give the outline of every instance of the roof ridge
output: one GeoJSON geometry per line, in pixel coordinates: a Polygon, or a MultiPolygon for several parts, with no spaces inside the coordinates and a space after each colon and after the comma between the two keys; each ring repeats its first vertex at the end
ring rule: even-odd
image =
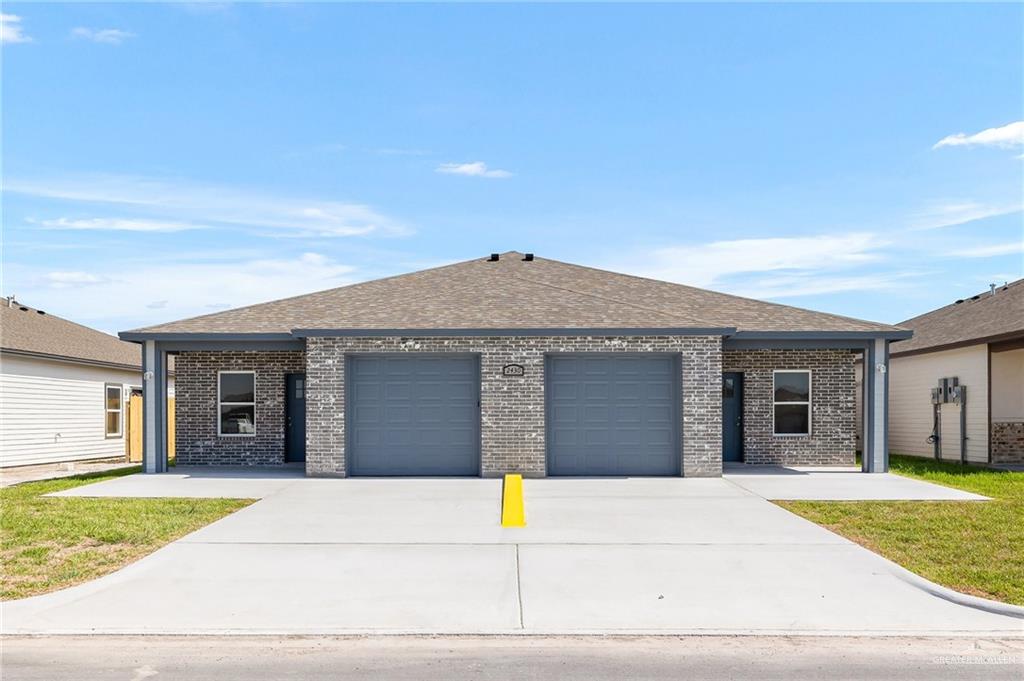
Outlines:
{"type": "Polygon", "coordinates": [[[815,314],[828,316],[836,319],[898,327],[898,324],[890,324],[883,322],[879,322],[826,312],[754,298],[727,293],[720,291],[709,289],[637,275],[609,270],[547,258],[536,258],[540,260],[545,260],[570,267],[631,278],[663,285],[666,284],[703,293],[712,293],[730,298],[778,307],[808,312],[815,314]]]}
{"type": "MultiPolygon", "coordinates": [[[[37,314],[41,314],[42,318],[49,318],[57,320],[61,322],[73,325],[89,332],[97,334],[110,339],[119,343],[127,343],[116,336],[100,330],[74,321],[46,311],[26,305],[19,302],[16,306],[19,312],[34,312],[37,314]],[[27,310],[20,310],[21,306],[27,310]]],[[[4,307],[8,309],[15,309],[5,305],[4,307]]],[[[1,338],[3,333],[0,333],[1,338]]]]}
{"type": "MultiPolygon", "coordinates": [[[[956,309],[967,309],[963,305],[971,303],[980,303],[985,300],[996,298],[990,294],[991,289],[960,299],[959,302],[955,301],[929,311],[904,320],[898,323],[898,325],[907,324],[928,316],[933,315],[942,311],[956,309]]],[[[1006,282],[1004,286],[996,286],[996,291],[1005,290],[1009,289],[1018,285],[1024,284],[1024,278],[1006,282]]]]}

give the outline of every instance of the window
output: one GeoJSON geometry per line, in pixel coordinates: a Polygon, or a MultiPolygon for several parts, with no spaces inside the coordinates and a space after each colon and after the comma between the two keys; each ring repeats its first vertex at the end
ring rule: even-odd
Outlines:
{"type": "Polygon", "coordinates": [[[723,382],[723,398],[726,399],[733,398],[735,394],[735,382],[734,378],[730,377],[724,377],[723,382]]]}
{"type": "Polygon", "coordinates": [[[104,410],[105,422],[105,436],[108,438],[121,438],[122,430],[122,386],[118,384],[105,384],[104,410]]]}
{"type": "Polygon", "coordinates": [[[774,422],[774,435],[810,435],[811,372],[806,370],[798,371],[782,371],[776,370],[774,374],[773,396],[774,422]]]}
{"type": "Polygon", "coordinates": [[[255,436],[255,373],[251,371],[221,371],[218,375],[219,436],[255,436]]]}

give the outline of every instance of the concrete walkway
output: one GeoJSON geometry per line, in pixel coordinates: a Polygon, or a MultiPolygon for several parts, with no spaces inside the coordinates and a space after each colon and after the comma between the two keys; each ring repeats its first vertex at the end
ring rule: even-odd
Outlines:
{"type": "Polygon", "coordinates": [[[740,466],[728,466],[725,470],[725,478],[757,495],[773,500],[932,500],[984,501],[987,497],[957,489],[888,473],[882,474],[863,474],[855,467],[811,468],[771,466],[740,466]]]}
{"type": "Polygon", "coordinates": [[[907,580],[886,560],[765,500],[729,479],[551,479],[526,481],[527,528],[503,529],[498,525],[501,481],[474,479],[304,479],[293,473],[191,471],[180,469],[165,475],[132,477],[74,489],[75,493],[131,496],[216,494],[263,497],[261,501],[200,530],[107,577],[49,595],[3,604],[4,633],[321,634],[384,633],[550,633],[961,635],[1024,636],[1024,620],[958,605],[928,593],[907,580]]]}

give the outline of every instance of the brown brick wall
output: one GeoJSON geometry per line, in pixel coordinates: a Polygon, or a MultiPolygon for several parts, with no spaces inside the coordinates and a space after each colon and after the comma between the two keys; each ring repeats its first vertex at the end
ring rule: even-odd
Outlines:
{"type": "Polygon", "coordinates": [[[510,471],[538,477],[545,474],[544,358],[546,353],[567,352],[679,352],[682,356],[682,471],[686,476],[712,476],[721,475],[721,338],[699,336],[691,337],[528,337],[308,338],[307,344],[307,475],[336,476],[345,475],[344,373],[346,353],[387,352],[457,352],[481,355],[481,399],[482,471],[484,476],[496,476],[510,471]],[[513,363],[525,366],[524,377],[503,377],[502,366],[513,363]]]}
{"type": "Polygon", "coordinates": [[[855,461],[856,437],[855,412],[856,386],[854,372],[854,354],[844,350],[726,350],[723,354],[723,371],[742,372],[744,376],[744,461],[752,464],[823,465],[853,465],[855,461]],[[777,369],[812,370],[811,434],[807,436],[775,436],[773,420],[773,372],[777,369]]]}
{"type": "Polygon", "coordinates": [[[304,353],[300,351],[191,351],[178,353],[175,367],[176,449],[177,462],[184,465],[279,465],[284,463],[285,421],[285,374],[305,371],[304,353]],[[218,437],[217,375],[220,370],[254,370],[256,387],[256,434],[252,437],[218,437]]]}
{"type": "Polygon", "coordinates": [[[1024,463],[1024,422],[997,422],[993,421],[991,431],[991,450],[993,463],[1024,463]]]}

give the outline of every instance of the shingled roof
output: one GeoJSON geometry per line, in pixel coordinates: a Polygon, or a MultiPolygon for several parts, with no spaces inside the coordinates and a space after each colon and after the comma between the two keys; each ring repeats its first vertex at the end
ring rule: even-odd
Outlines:
{"type": "Polygon", "coordinates": [[[484,257],[445,266],[139,329],[125,333],[140,334],[214,333],[219,334],[286,334],[298,329],[369,330],[604,328],[736,328],[742,331],[877,332],[899,331],[897,327],[719,293],[682,285],[574,265],[538,257],[530,261],[515,251],[502,254],[496,263],[484,257]]]}
{"type": "Polygon", "coordinates": [[[141,347],[137,344],[122,341],[113,336],[21,304],[0,299],[0,351],[21,354],[141,370],[141,347]]]}
{"type": "Polygon", "coordinates": [[[990,291],[986,291],[900,323],[904,327],[915,331],[911,339],[898,342],[891,347],[893,355],[925,351],[1012,338],[1016,336],[1024,336],[1024,278],[990,291]]]}

